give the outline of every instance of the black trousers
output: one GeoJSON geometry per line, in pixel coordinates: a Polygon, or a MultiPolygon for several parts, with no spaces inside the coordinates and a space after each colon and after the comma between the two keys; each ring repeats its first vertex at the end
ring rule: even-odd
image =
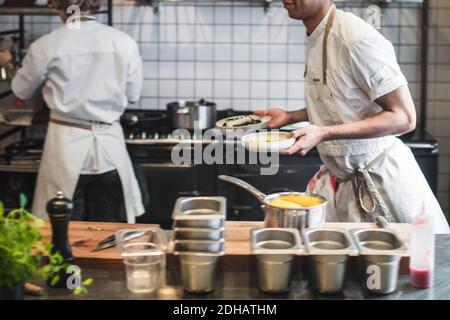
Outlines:
{"type": "Polygon", "coordinates": [[[123,190],[117,170],[113,170],[102,174],[94,175],[80,175],[74,195],[73,199],[74,209],[72,216],[72,220],[92,221],[123,222],[127,222],[123,190]]]}

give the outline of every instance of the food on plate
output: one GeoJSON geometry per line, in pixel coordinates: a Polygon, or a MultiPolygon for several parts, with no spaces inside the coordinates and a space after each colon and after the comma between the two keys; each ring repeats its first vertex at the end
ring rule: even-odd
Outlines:
{"type": "Polygon", "coordinates": [[[261,132],[245,135],[241,140],[244,147],[249,150],[254,152],[269,151],[276,152],[287,149],[295,143],[295,139],[290,136],[290,133],[284,132],[272,131],[274,132],[261,132]]]}
{"type": "Polygon", "coordinates": [[[229,128],[238,128],[244,126],[259,124],[262,122],[262,118],[256,115],[244,115],[242,116],[231,117],[224,120],[223,125],[224,127],[229,128]]]}
{"type": "Polygon", "coordinates": [[[262,117],[255,115],[240,115],[238,116],[234,116],[227,118],[219,120],[216,125],[219,129],[226,133],[233,132],[238,132],[241,130],[260,130],[266,128],[270,122],[271,118],[267,116],[262,117]]]}
{"type": "Polygon", "coordinates": [[[280,135],[278,132],[274,133],[270,133],[269,131],[269,133],[261,135],[256,135],[252,138],[254,139],[249,139],[249,142],[258,144],[261,143],[267,143],[274,142],[282,140],[286,140],[290,138],[289,137],[288,135],[280,135]]]}

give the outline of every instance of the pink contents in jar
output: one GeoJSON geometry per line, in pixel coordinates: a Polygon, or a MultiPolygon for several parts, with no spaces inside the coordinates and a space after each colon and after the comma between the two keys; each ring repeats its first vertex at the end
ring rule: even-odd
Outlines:
{"type": "Polygon", "coordinates": [[[428,288],[432,286],[433,277],[433,273],[432,270],[423,270],[412,268],[410,268],[410,282],[412,286],[419,288],[428,288]]]}

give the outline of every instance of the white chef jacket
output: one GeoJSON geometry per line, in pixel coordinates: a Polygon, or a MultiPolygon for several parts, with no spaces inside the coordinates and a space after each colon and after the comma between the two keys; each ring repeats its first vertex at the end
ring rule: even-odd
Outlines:
{"type": "Polygon", "coordinates": [[[89,130],[49,122],[33,205],[33,213],[46,219],[45,207],[48,200],[55,196],[57,191],[63,191],[67,197],[72,198],[80,174],[99,173],[117,169],[122,185],[127,213],[128,223],[134,223],[135,217],[144,213],[140,191],[126,147],[122,129],[118,121],[129,102],[136,102],[140,97],[143,80],[142,61],[137,43],[125,33],[97,22],[94,17],[88,17],[88,21],[82,21],[79,29],[70,28],[65,25],[40,38],[31,45],[22,65],[12,83],[12,89],[15,95],[23,99],[31,98],[35,91],[42,85],[44,99],[51,111],[50,115],[53,119],[94,125],[89,130]]]}
{"type": "MultiPolygon", "coordinates": [[[[407,81],[400,69],[392,44],[381,35],[377,30],[355,15],[338,9],[328,39],[328,71],[327,69],[329,93],[322,100],[329,96],[333,99],[336,106],[329,110],[313,107],[317,102],[317,94],[306,94],[307,109],[309,118],[311,123],[322,126],[349,123],[362,120],[383,110],[374,100],[402,86],[407,85],[407,81]]],[[[319,152],[324,155],[338,155],[359,154],[379,151],[393,142],[394,137],[370,138],[370,144],[366,145],[368,139],[357,139],[321,142],[318,146],[319,152]],[[367,146],[361,148],[362,144],[367,146]]],[[[307,91],[314,87],[321,91],[322,77],[322,52],[324,31],[330,11],[308,38],[307,71],[307,91]]]]}
{"type": "MultiPolygon", "coordinates": [[[[83,21],[80,29],[69,29],[66,25],[42,37],[31,45],[23,63],[23,67],[18,72],[12,84],[12,88],[16,96],[22,99],[29,99],[45,79],[43,91],[44,99],[52,112],[52,117],[58,119],[64,118],[112,123],[117,121],[129,103],[136,102],[140,97],[143,79],[142,62],[136,42],[126,34],[97,22],[94,17],[89,17],[89,21],[83,21]],[[128,73],[120,72],[128,69],[128,73]],[[64,76],[70,74],[70,78],[64,76]]],[[[106,152],[94,142],[89,151],[82,169],[82,174],[101,174],[115,169],[113,164],[106,152]]]]}
{"type": "MultiPolygon", "coordinates": [[[[348,139],[322,142],[317,147],[325,167],[320,170],[308,184],[307,192],[319,194],[328,199],[327,214],[327,221],[355,222],[372,221],[377,214],[385,214],[382,208],[387,208],[388,216],[396,222],[411,222],[414,216],[425,212],[432,215],[436,233],[449,233],[450,229],[441,208],[429,186],[410,149],[394,136],[378,138],[366,139],[348,139]],[[374,193],[367,185],[374,185],[384,204],[379,204],[374,193]]],[[[326,26],[334,5],[323,20],[308,38],[307,69],[305,73],[305,90],[308,116],[311,123],[320,126],[336,125],[355,122],[381,112],[382,108],[376,104],[373,100],[408,84],[399,67],[392,44],[366,22],[352,14],[338,9],[328,37],[327,52],[326,84],[323,80],[323,42],[326,26]]]]}

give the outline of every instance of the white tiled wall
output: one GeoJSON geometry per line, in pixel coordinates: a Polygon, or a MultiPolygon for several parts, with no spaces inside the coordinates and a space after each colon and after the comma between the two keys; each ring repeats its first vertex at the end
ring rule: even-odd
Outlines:
{"type": "MultiPolygon", "coordinates": [[[[148,109],[165,108],[165,104],[176,99],[210,99],[216,102],[220,108],[231,108],[244,110],[277,106],[292,109],[304,106],[303,77],[305,54],[305,30],[301,23],[290,19],[279,3],[274,3],[267,13],[259,4],[209,4],[185,5],[164,4],[157,15],[149,6],[135,6],[132,1],[116,0],[114,10],[114,26],[129,34],[139,42],[145,66],[145,82],[142,99],[138,107],[148,109]]],[[[441,142],[441,154],[439,182],[439,199],[443,207],[449,208],[450,194],[450,0],[432,0],[430,37],[429,96],[427,128],[441,142]]],[[[409,81],[412,93],[418,108],[420,96],[420,11],[416,6],[402,5],[382,9],[381,31],[395,46],[401,67],[409,81]]],[[[57,17],[28,17],[28,42],[60,24],[57,17]]],[[[1,29],[14,26],[16,20],[12,17],[0,17],[1,29]]],[[[345,8],[363,17],[365,8],[350,8],[345,8]]]]}

